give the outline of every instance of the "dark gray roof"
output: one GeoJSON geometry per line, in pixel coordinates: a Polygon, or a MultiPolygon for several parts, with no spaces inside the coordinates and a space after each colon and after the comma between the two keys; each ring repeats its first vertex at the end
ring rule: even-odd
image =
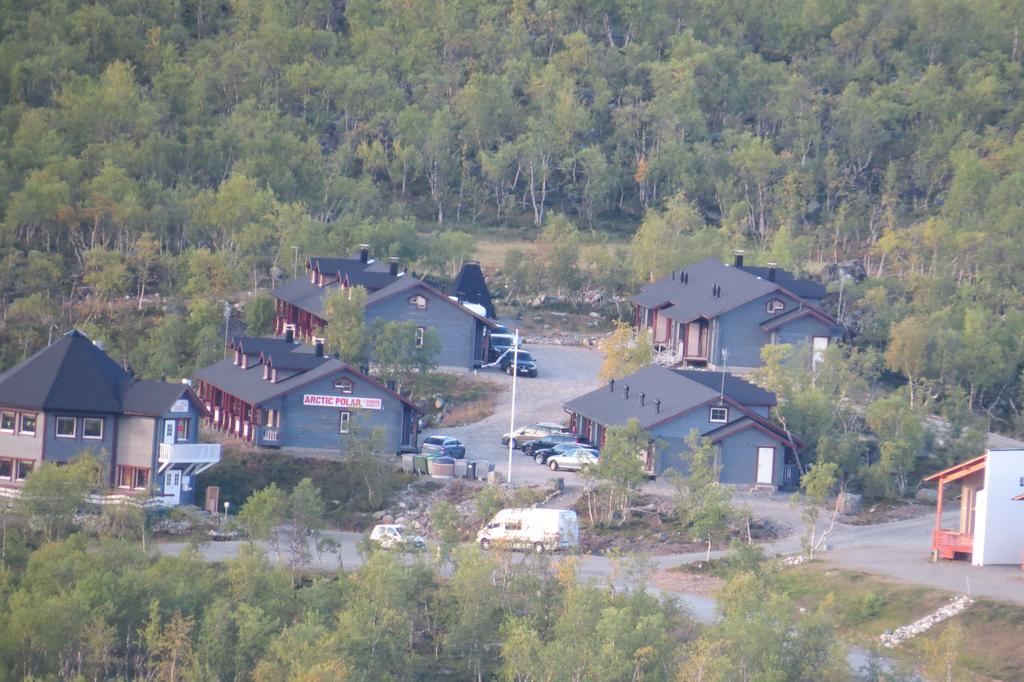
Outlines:
{"type": "MultiPolygon", "coordinates": [[[[744,405],[753,406],[766,406],[770,407],[776,405],[776,395],[772,392],[764,389],[741,378],[725,372],[724,392],[726,396],[744,405]]],[[[693,369],[671,369],[675,373],[697,382],[717,392],[721,390],[723,372],[693,369]]]]}
{"type": "Polygon", "coordinates": [[[464,263],[452,288],[452,294],[461,302],[473,303],[484,307],[488,318],[495,318],[495,311],[492,299],[479,263],[475,262],[464,263]]]}
{"type": "Polygon", "coordinates": [[[830,325],[836,325],[836,320],[830,315],[807,303],[802,303],[799,305],[769,318],[760,323],[761,328],[767,331],[780,327],[790,322],[808,315],[814,316],[823,322],[830,325]]]}
{"type": "MultiPolygon", "coordinates": [[[[789,271],[779,268],[775,268],[775,283],[799,297],[811,299],[824,299],[827,294],[826,286],[815,280],[799,278],[789,271]]],[[[743,265],[739,268],[744,271],[768,281],[771,268],[767,267],[743,265]]]]}
{"type": "Polygon", "coordinates": [[[124,388],[122,413],[149,416],[159,416],[168,412],[174,402],[183,397],[189,400],[205,413],[205,407],[195,397],[187,385],[142,379],[135,381],[124,388]]]}
{"type": "MultiPolygon", "coordinates": [[[[781,282],[798,282],[790,273],[776,269],[776,281],[772,282],[750,271],[762,268],[745,267],[739,268],[721,263],[718,259],[707,258],[646,286],[629,300],[649,309],[671,304],[659,313],[676,321],[686,323],[702,317],[710,319],[771,292],[782,289],[799,296],[781,282]],[[713,296],[714,286],[722,287],[720,296],[713,296]],[[780,273],[785,273],[785,277],[780,277],[780,273]]],[[[801,290],[809,291],[814,288],[800,286],[801,290]]]]}
{"type": "Polygon", "coordinates": [[[320,317],[323,317],[323,299],[327,291],[340,286],[336,283],[321,287],[312,283],[306,278],[298,278],[285,283],[272,290],[272,294],[277,298],[320,317]]]}
{"type": "Polygon", "coordinates": [[[323,363],[324,358],[308,353],[297,353],[287,350],[263,354],[263,361],[269,366],[279,370],[304,372],[317,367],[323,363]]]}
{"type": "Polygon", "coordinates": [[[252,337],[244,336],[231,338],[231,348],[242,351],[246,356],[259,356],[264,354],[277,353],[300,352],[309,348],[300,343],[294,342],[290,343],[285,340],[283,336],[275,337],[252,337]]]}
{"type": "Polygon", "coordinates": [[[0,406],[49,411],[73,411],[116,414],[123,413],[154,415],[163,414],[185,392],[194,400],[187,386],[165,382],[135,379],[78,330],[72,330],[51,345],[0,375],[0,406]]]}
{"type": "MultiPolygon", "coordinates": [[[[684,414],[719,397],[722,373],[678,370],[652,365],[615,381],[614,391],[610,391],[607,385],[567,402],[564,407],[606,425],[623,425],[632,418],[638,419],[642,427],[646,428],[684,414]],[[645,394],[645,405],[640,407],[640,393],[645,394]],[[655,400],[661,400],[660,411],[656,409],[655,400]],[[629,398],[625,399],[625,389],[629,386],[629,398]]],[[[726,373],[726,397],[746,405],[774,405],[774,395],[726,373]],[[748,403],[744,399],[756,401],[748,403]]]]}
{"type": "Polygon", "coordinates": [[[394,281],[399,275],[390,275],[390,263],[369,260],[365,263],[357,256],[348,258],[309,257],[309,264],[326,277],[337,275],[343,279],[347,279],[350,285],[356,285],[363,286],[372,291],[383,287],[394,281]]]}

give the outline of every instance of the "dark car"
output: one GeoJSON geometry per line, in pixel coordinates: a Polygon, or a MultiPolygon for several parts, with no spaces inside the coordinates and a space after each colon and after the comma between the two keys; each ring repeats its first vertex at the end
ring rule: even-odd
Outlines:
{"type": "Polygon", "coordinates": [[[531,457],[537,452],[553,448],[557,445],[565,443],[584,444],[588,444],[589,440],[586,437],[570,433],[556,433],[531,442],[524,443],[521,448],[523,453],[531,457]]]}
{"type": "Polygon", "coordinates": [[[504,325],[500,324],[495,324],[491,331],[491,334],[498,334],[511,335],[514,333],[504,325]]]}
{"type": "Polygon", "coordinates": [[[438,435],[425,438],[421,446],[421,453],[430,455],[451,457],[457,459],[461,459],[465,457],[465,447],[458,439],[448,436],[438,435]]]}
{"type": "Polygon", "coordinates": [[[597,455],[599,451],[584,444],[572,442],[564,442],[556,445],[548,449],[538,450],[533,455],[534,460],[537,464],[546,465],[551,457],[558,455],[564,455],[579,450],[586,450],[597,455]]]}
{"type": "MultiPolygon", "coordinates": [[[[513,345],[515,337],[513,334],[507,334],[491,333],[488,340],[489,356],[489,361],[492,362],[498,361],[504,355],[508,357],[506,353],[513,345]]],[[[520,337],[519,345],[521,348],[522,342],[520,337]]]]}
{"type": "Polygon", "coordinates": [[[502,370],[511,376],[515,368],[517,372],[520,376],[536,377],[538,373],[537,363],[528,351],[519,350],[517,353],[507,353],[501,358],[500,366],[502,370]]]}

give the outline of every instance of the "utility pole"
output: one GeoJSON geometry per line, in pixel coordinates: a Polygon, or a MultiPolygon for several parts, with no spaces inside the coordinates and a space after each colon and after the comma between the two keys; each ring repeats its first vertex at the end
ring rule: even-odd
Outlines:
{"type": "Polygon", "coordinates": [[[513,371],[511,408],[508,450],[508,469],[507,482],[511,483],[512,479],[512,461],[514,437],[512,435],[515,429],[515,414],[516,392],[518,368],[519,331],[517,327],[513,340],[512,353],[513,351],[513,371]]]}
{"type": "Polygon", "coordinates": [[[293,279],[298,277],[297,276],[298,252],[299,246],[293,246],[294,253],[293,274],[293,279]]]}
{"type": "Polygon", "coordinates": [[[224,357],[227,357],[228,339],[229,328],[231,308],[230,302],[225,300],[224,302],[225,308],[225,320],[224,343],[224,357]]]}

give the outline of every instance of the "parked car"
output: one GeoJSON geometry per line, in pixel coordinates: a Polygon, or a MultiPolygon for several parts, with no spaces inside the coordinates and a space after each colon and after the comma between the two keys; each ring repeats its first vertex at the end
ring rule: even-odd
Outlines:
{"type": "Polygon", "coordinates": [[[513,333],[507,326],[500,324],[495,324],[491,331],[492,335],[496,334],[513,335],[513,333]]]}
{"type": "Polygon", "coordinates": [[[522,445],[521,449],[523,453],[531,457],[540,451],[553,448],[557,445],[566,443],[573,444],[586,444],[590,441],[584,436],[579,435],[571,433],[557,433],[551,434],[540,439],[529,442],[522,445]]]}
{"type": "Polygon", "coordinates": [[[592,446],[588,443],[584,443],[573,441],[559,443],[545,449],[537,448],[533,451],[533,458],[536,463],[543,465],[547,465],[549,458],[558,454],[563,454],[579,448],[584,448],[597,452],[597,449],[592,446]]]}
{"type": "Polygon", "coordinates": [[[493,518],[477,535],[477,540],[483,550],[488,550],[492,547],[533,550],[537,554],[579,546],[579,531],[577,513],[571,510],[538,508],[501,509],[493,518]]]}
{"type": "Polygon", "coordinates": [[[536,377],[538,373],[537,363],[531,354],[527,351],[520,350],[516,353],[506,353],[502,358],[499,365],[502,370],[511,376],[515,367],[519,376],[523,376],[536,377]]]}
{"type": "Polygon", "coordinates": [[[457,439],[453,437],[441,435],[436,435],[425,438],[422,443],[420,450],[422,454],[451,457],[457,459],[461,459],[465,457],[465,447],[463,443],[457,439]]]}
{"type": "Polygon", "coordinates": [[[423,537],[413,533],[403,526],[395,524],[378,524],[373,529],[370,535],[370,541],[383,549],[400,549],[406,551],[424,550],[427,546],[423,537]]]}
{"type": "MultiPolygon", "coordinates": [[[[499,360],[505,352],[511,348],[515,338],[515,334],[500,334],[492,333],[489,337],[489,362],[494,362],[499,360]]],[[[519,346],[521,349],[522,341],[520,336],[519,346]]]]}
{"type": "Polygon", "coordinates": [[[534,441],[552,434],[559,433],[566,433],[570,430],[567,427],[553,423],[541,422],[521,427],[513,431],[511,434],[507,433],[502,435],[501,440],[502,445],[508,445],[511,438],[513,448],[517,449],[527,442],[534,441]]]}
{"type": "Polygon", "coordinates": [[[592,466],[596,466],[598,462],[598,451],[587,448],[575,448],[564,452],[555,454],[547,458],[548,467],[553,471],[566,470],[575,471],[579,471],[586,467],[592,466]]]}

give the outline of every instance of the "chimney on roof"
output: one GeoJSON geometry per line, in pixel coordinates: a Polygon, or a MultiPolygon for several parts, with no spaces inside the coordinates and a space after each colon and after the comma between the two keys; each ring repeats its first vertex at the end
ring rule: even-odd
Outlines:
{"type": "Polygon", "coordinates": [[[671,279],[674,280],[675,280],[676,276],[676,272],[674,269],[671,273],[671,279]]]}
{"type": "Polygon", "coordinates": [[[399,257],[389,257],[389,274],[392,276],[398,276],[399,257]]]}
{"type": "Polygon", "coordinates": [[[639,395],[639,399],[640,405],[642,408],[645,404],[645,398],[646,396],[644,392],[640,392],[639,395]]]}
{"type": "Polygon", "coordinates": [[[369,244],[359,244],[360,249],[359,251],[360,261],[363,263],[367,263],[369,259],[369,244]]]}
{"type": "Polygon", "coordinates": [[[614,392],[615,379],[611,378],[610,380],[609,378],[608,384],[609,392],[614,392]]]}
{"type": "Polygon", "coordinates": [[[293,328],[289,327],[285,329],[285,343],[294,343],[294,333],[293,328]]]}
{"type": "Polygon", "coordinates": [[[689,274],[686,272],[682,272],[681,270],[681,280],[684,285],[688,284],[689,274]]]}
{"type": "Polygon", "coordinates": [[[772,262],[768,262],[768,281],[774,282],[776,279],[776,263],[772,262]]]}
{"type": "Polygon", "coordinates": [[[736,249],[738,250],[734,250],[734,263],[735,267],[743,267],[744,263],[744,250],[736,249]]]}
{"type": "Polygon", "coordinates": [[[235,349],[234,354],[234,359],[233,364],[236,365],[240,365],[241,363],[241,359],[242,355],[240,349],[235,349]]]}
{"type": "Polygon", "coordinates": [[[655,409],[657,414],[660,414],[661,400],[659,399],[655,399],[654,403],[655,409]]]}
{"type": "Polygon", "coordinates": [[[315,342],[315,353],[316,357],[320,358],[324,358],[324,341],[321,339],[317,339],[315,342]]]}
{"type": "Polygon", "coordinates": [[[630,390],[628,385],[624,386],[624,399],[628,400],[629,394],[629,390],[630,390]]]}

